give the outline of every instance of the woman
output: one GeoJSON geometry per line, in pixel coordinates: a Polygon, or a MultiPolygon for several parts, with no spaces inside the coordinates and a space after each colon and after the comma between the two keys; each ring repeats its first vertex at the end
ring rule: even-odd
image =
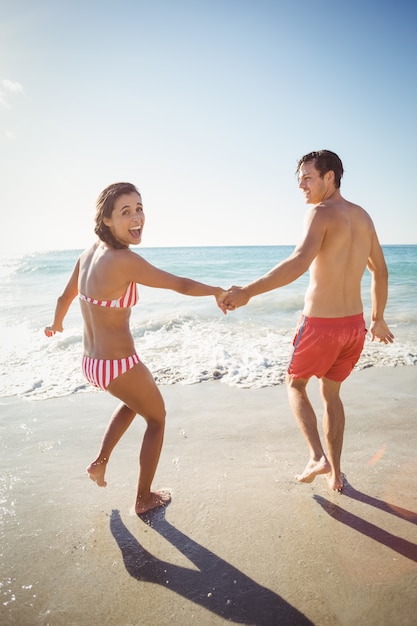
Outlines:
{"type": "Polygon", "coordinates": [[[47,337],[63,331],[63,320],[73,300],[79,296],[84,325],[83,373],[92,385],[108,391],[122,402],[114,412],[107,427],[98,456],[86,469],[90,477],[99,486],[106,487],[105,472],[112,450],[132,422],[136,414],[142,415],[147,422],[139,457],[139,474],[135,510],[138,515],[170,502],[170,494],[162,491],[152,493],[151,486],[159,459],[163,441],[165,421],[164,401],[150,372],[137,356],[129,324],[131,308],[138,300],[136,283],[157,288],[170,289],[189,296],[215,296],[218,306],[226,313],[223,303],[226,292],[219,287],[213,287],[160,270],[129,249],[129,245],[138,245],[141,241],[145,219],[141,197],[135,186],[129,183],[115,183],[106,188],[96,200],[95,232],[100,239],[80,256],[62,295],[58,297],[53,324],[44,329],[47,337]]]}

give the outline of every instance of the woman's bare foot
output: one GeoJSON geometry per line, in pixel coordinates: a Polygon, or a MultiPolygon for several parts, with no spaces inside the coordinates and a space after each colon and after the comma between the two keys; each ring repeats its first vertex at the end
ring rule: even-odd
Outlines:
{"type": "Polygon", "coordinates": [[[303,473],[295,475],[296,480],[301,483],[311,483],[317,475],[321,474],[325,474],[329,473],[330,469],[330,465],[326,457],[324,455],[319,461],[309,460],[303,472],[303,473]]]}
{"type": "Polygon", "coordinates": [[[150,492],[148,496],[138,496],[135,507],[135,511],[137,515],[143,514],[150,510],[163,506],[167,505],[171,500],[171,494],[167,491],[150,492]]]}
{"type": "Polygon", "coordinates": [[[93,462],[88,466],[86,470],[89,475],[90,479],[95,482],[98,486],[102,487],[106,487],[107,483],[104,478],[108,459],[104,458],[101,460],[97,460],[93,462]]]}
{"type": "Polygon", "coordinates": [[[326,479],[330,488],[334,491],[341,492],[342,492],[344,486],[343,473],[338,476],[337,476],[331,472],[326,475],[326,479]]]}

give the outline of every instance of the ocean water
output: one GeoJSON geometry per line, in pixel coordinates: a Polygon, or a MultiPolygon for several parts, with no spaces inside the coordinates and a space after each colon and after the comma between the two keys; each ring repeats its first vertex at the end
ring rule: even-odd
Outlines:
{"type": "MultiPolygon", "coordinates": [[[[160,384],[192,384],[210,380],[219,380],[226,385],[252,388],[276,385],[283,383],[294,329],[301,313],[308,277],[307,273],[291,285],[255,298],[247,306],[224,316],[217,307],[213,298],[190,298],[170,291],[140,287],[140,302],[132,311],[131,323],[138,353],[160,384]]],[[[0,268],[2,295],[0,302],[0,397],[17,396],[29,399],[41,399],[77,393],[97,393],[85,380],[81,372],[82,338],[82,321],[78,301],[74,302],[67,316],[64,332],[50,339],[44,337],[43,328],[52,322],[56,300],[67,280],[80,250],[67,250],[32,254],[12,259],[3,259],[0,268]]],[[[286,246],[240,247],[136,248],[138,253],[162,269],[226,288],[233,284],[244,284],[266,272],[294,249],[286,246]]],[[[385,246],[384,250],[390,274],[390,287],[386,318],[395,336],[395,344],[386,346],[367,341],[357,369],[379,365],[398,367],[417,363],[417,246],[385,246]]],[[[363,279],[363,298],[365,315],[368,323],[370,314],[370,274],[366,272],[363,279]]]]}

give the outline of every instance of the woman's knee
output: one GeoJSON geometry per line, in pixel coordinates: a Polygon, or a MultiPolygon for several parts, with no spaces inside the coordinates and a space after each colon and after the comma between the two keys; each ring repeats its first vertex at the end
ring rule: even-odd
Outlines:
{"type": "MultiPolygon", "coordinates": [[[[165,423],[166,415],[166,410],[164,401],[158,390],[158,397],[155,401],[150,403],[147,408],[148,410],[148,417],[153,420],[159,423],[165,423]]],[[[144,415],[145,419],[147,417],[144,415]]]]}
{"type": "Polygon", "coordinates": [[[156,427],[156,428],[160,428],[164,429],[165,428],[166,416],[166,411],[164,410],[165,411],[161,411],[147,415],[143,415],[144,418],[148,425],[152,425],[156,427]]]}

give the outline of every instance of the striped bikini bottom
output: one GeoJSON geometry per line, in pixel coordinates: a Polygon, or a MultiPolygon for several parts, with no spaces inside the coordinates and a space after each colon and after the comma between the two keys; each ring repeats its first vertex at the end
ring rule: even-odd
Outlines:
{"type": "Polygon", "coordinates": [[[114,360],[110,360],[98,359],[86,356],[83,356],[82,363],[82,369],[85,377],[90,384],[98,388],[105,390],[112,381],[122,374],[128,371],[141,361],[136,353],[131,356],[114,360]]]}

